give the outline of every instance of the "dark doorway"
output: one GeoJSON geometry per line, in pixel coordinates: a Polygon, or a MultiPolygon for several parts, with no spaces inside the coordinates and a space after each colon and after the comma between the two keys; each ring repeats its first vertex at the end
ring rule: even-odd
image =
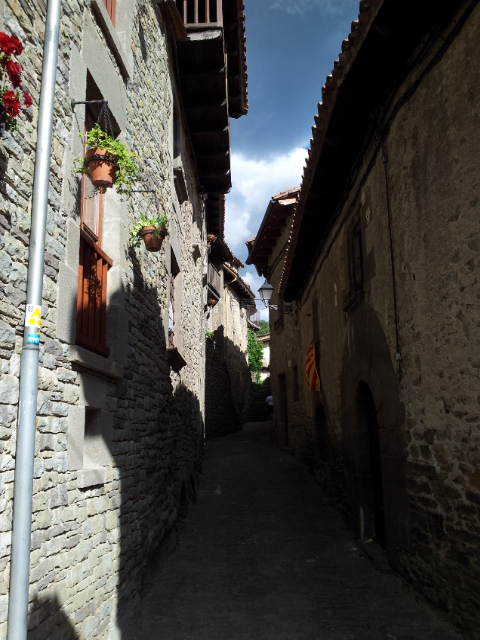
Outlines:
{"type": "Polygon", "coordinates": [[[368,384],[360,383],[357,392],[357,427],[359,431],[360,441],[363,445],[362,458],[363,473],[365,477],[365,485],[364,506],[367,518],[371,520],[372,527],[371,537],[382,546],[386,548],[386,533],[382,475],[379,430],[373,397],[368,384]]]}
{"type": "Polygon", "coordinates": [[[283,374],[278,377],[279,383],[278,387],[279,389],[279,428],[278,432],[279,436],[279,442],[280,446],[289,446],[288,427],[288,401],[287,392],[286,375],[283,374]]]}

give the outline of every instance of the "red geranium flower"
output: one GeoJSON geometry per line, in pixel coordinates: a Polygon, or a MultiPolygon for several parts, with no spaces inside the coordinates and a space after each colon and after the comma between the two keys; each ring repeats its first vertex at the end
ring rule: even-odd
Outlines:
{"type": "Polygon", "coordinates": [[[10,117],[15,118],[18,116],[20,110],[21,104],[16,93],[13,91],[9,90],[4,93],[3,100],[7,113],[10,117]]]}
{"type": "Polygon", "coordinates": [[[11,39],[8,35],[3,32],[0,32],[0,50],[7,55],[11,55],[13,53],[12,48],[11,39]]]}
{"type": "Polygon", "coordinates": [[[10,56],[14,54],[19,55],[23,52],[23,46],[17,36],[9,36],[3,32],[0,32],[0,50],[7,55],[10,56]]]}
{"type": "Polygon", "coordinates": [[[2,65],[6,70],[8,76],[14,88],[18,88],[20,86],[22,81],[21,76],[22,68],[20,64],[10,59],[8,60],[2,60],[2,65]]]}
{"type": "Polygon", "coordinates": [[[12,49],[13,49],[13,53],[18,56],[22,53],[24,48],[23,45],[17,36],[14,35],[10,37],[10,41],[12,49]]]}
{"type": "Polygon", "coordinates": [[[29,93],[25,92],[24,93],[24,103],[27,108],[31,106],[33,101],[31,96],[29,93]]]}

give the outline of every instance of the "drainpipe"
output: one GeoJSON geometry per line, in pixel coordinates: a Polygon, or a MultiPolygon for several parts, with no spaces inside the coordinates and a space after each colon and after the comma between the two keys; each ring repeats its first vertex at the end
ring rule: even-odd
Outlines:
{"type": "Polygon", "coordinates": [[[18,409],[12,541],[7,640],[27,640],[27,631],[30,557],[33,481],[39,354],[39,338],[43,283],[45,240],[49,182],[54,98],[58,52],[61,0],[48,0],[36,151],[31,224],[24,338],[21,360],[20,392],[18,409]]]}

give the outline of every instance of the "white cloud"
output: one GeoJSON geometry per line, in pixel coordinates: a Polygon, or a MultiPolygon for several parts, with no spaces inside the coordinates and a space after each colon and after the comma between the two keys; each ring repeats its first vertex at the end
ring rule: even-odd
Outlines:
{"type": "MultiPolygon", "coordinates": [[[[248,283],[254,292],[257,299],[259,298],[258,289],[264,283],[264,278],[259,276],[258,275],[253,267],[246,267],[246,272],[242,274],[243,279],[248,283]]],[[[260,312],[260,319],[264,320],[268,320],[269,316],[269,310],[263,306],[265,305],[261,301],[257,300],[256,304],[258,312],[260,312]]]]}
{"type": "Polygon", "coordinates": [[[275,0],[271,6],[272,9],[277,9],[282,10],[291,15],[304,15],[308,10],[315,9],[320,10],[321,13],[332,16],[338,16],[345,15],[347,11],[351,10],[353,4],[358,6],[358,0],[297,0],[293,3],[292,0],[275,0]]]}
{"type": "MultiPolygon", "coordinates": [[[[245,261],[247,254],[245,243],[248,238],[256,235],[262,221],[269,202],[272,196],[280,192],[300,185],[307,153],[305,149],[294,149],[288,153],[259,160],[249,158],[244,155],[237,153],[232,154],[232,173],[233,187],[226,199],[226,211],[225,236],[228,243],[236,255],[245,261]]],[[[259,277],[253,266],[247,266],[242,276],[251,287],[258,299],[258,290],[265,278],[259,277]]],[[[260,301],[257,305],[263,319],[268,320],[268,309],[263,309],[263,305],[260,301]]]]}
{"type": "Polygon", "coordinates": [[[227,242],[242,260],[246,257],[245,241],[256,234],[260,225],[271,197],[281,191],[292,188],[300,184],[307,153],[305,149],[295,149],[286,154],[260,160],[252,159],[238,153],[232,153],[232,175],[233,187],[226,199],[226,212],[225,235],[227,242]]]}

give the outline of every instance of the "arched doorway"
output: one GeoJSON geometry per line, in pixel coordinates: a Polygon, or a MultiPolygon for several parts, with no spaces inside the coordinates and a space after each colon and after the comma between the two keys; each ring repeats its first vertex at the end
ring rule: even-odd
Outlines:
{"type": "Polygon", "coordinates": [[[409,549],[408,544],[410,528],[410,506],[406,487],[405,470],[402,458],[406,449],[404,427],[405,409],[399,398],[399,385],[391,348],[381,324],[372,308],[365,304],[358,308],[350,319],[347,327],[342,362],[341,388],[342,442],[342,455],[345,487],[344,504],[347,521],[359,539],[373,537],[386,546],[390,561],[396,566],[398,549],[409,549]]]}
{"type": "Polygon", "coordinates": [[[364,501],[365,533],[381,545],[386,548],[386,534],[384,500],[383,484],[379,430],[373,397],[369,386],[362,381],[358,387],[356,397],[356,409],[357,427],[360,445],[363,451],[361,459],[361,474],[364,479],[364,501]]]}

